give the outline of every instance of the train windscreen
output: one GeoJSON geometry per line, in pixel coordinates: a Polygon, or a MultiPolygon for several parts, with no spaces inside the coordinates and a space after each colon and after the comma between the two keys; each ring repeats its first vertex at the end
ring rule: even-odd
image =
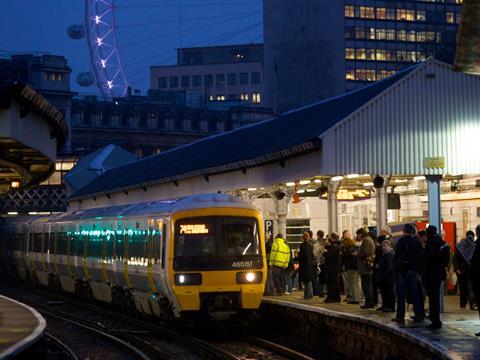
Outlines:
{"type": "Polygon", "coordinates": [[[199,259],[209,259],[217,263],[222,268],[229,267],[228,264],[232,263],[231,259],[245,260],[261,258],[261,250],[258,223],[255,218],[245,217],[211,216],[213,217],[207,217],[185,218],[177,221],[175,225],[175,243],[174,252],[176,265],[182,264],[181,268],[185,270],[184,265],[197,263],[199,259]]]}

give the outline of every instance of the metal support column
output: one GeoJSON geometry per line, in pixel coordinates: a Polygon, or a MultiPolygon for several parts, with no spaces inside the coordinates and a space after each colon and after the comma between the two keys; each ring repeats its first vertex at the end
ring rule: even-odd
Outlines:
{"type": "MultiPolygon", "coordinates": [[[[288,213],[288,205],[291,199],[291,196],[285,195],[286,196],[282,199],[275,199],[275,204],[277,216],[277,223],[276,230],[277,228],[277,233],[281,233],[285,239],[287,235],[286,232],[286,221],[288,213]]],[[[276,237],[277,234],[272,235],[276,237]]]]}
{"type": "Polygon", "coordinates": [[[328,204],[328,232],[330,233],[334,232],[338,232],[338,213],[337,194],[340,186],[340,182],[334,182],[330,180],[328,184],[327,200],[328,204]]]}
{"type": "Polygon", "coordinates": [[[383,185],[379,188],[375,188],[376,196],[376,220],[377,234],[380,234],[381,229],[387,225],[387,212],[388,206],[387,189],[389,185],[389,179],[384,176],[385,181],[383,185]]]}
{"type": "Polygon", "coordinates": [[[440,191],[440,187],[442,176],[440,175],[430,175],[426,177],[428,184],[428,200],[429,220],[429,224],[434,226],[438,229],[438,233],[441,233],[441,212],[440,191]]]}

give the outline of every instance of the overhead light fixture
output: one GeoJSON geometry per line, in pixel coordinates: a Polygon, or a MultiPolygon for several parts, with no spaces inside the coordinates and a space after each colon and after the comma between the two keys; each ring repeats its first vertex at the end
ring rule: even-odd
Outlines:
{"type": "Polygon", "coordinates": [[[416,181],[421,181],[426,179],[426,177],[422,175],[423,176],[415,176],[413,179],[416,181]]]}
{"type": "Polygon", "coordinates": [[[345,178],[342,176],[335,176],[331,178],[331,181],[335,181],[334,182],[343,180],[345,178]]]}
{"type": "Polygon", "coordinates": [[[367,182],[362,185],[365,187],[370,187],[374,186],[374,183],[372,182],[367,182]]]}
{"type": "Polygon", "coordinates": [[[305,193],[305,190],[302,189],[297,191],[298,194],[302,194],[305,193]]]}
{"type": "Polygon", "coordinates": [[[306,189],[306,192],[314,192],[317,190],[315,189],[306,189]]]}
{"type": "Polygon", "coordinates": [[[311,183],[311,181],[309,180],[302,180],[298,183],[301,185],[306,185],[311,183]]]}
{"type": "Polygon", "coordinates": [[[360,177],[360,175],[358,174],[350,174],[346,176],[348,179],[352,179],[360,177]]]}
{"type": "Polygon", "coordinates": [[[27,213],[30,215],[38,215],[38,212],[34,211],[32,211],[27,213]]]}
{"type": "Polygon", "coordinates": [[[14,211],[10,211],[12,212],[7,212],[8,215],[18,215],[18,212],[14,211]]]}
{"type": "Polygon", "coordinates": [[[295,182],[287,182],[285,185],[290,187],[295,186],[295,182]]]}
{"type": "Polygon", "coordinates": [[[13,180],[12,182],[11,180],[11,188],[20,188],[21,183],[19,183],[21,182],[17,180],[13,180]]]}
{"type": "Polygon", "coordinates": [[[246,190],[251,191],[255,191],[258,189],[256,188],[249,188],[246,190]]]}
{"type": "Polygon", "coordinates": [[[314,182],[318,184],[323,182],[322,181],[321,179],[320,179],[315,179],[314,182]]]}
{"type": "Polygon", "coordinates": [[[408,182],[408,179],[397,179],[396,178],[395,183],[404,183],[408,182]]]}
{"type": "Polygon", "coordinates": [[[370,174],[363,174],[362,177],[370,177],[370,174]]]}

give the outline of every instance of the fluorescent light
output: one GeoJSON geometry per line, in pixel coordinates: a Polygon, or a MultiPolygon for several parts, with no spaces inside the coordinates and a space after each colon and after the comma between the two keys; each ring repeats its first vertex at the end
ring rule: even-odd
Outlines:
{"type": "Polygon", "coordinates": [[[370,177],[370,174],[363,174],[362,177],[370,177]]]}
{"type": "Polygon", "coordinates": [[[424,176],[415,176],[414,179],[416,181],[421,181],[426,179],[426,177],[424,176]]]}
{"type": "Polygon", "coordinates": [[[309,180],[302,180],[298,183],[301,185],[306,185],[311,183],[311,181],[309,180]]]}
{"type": "Polygon", "coordinates": [[[374,186],[374,183],[372,182],[367,182],[362,185],[365,187],[370,187],[374,186]]]}
{"type": "Polygon", "coordinates": [[[318,183],[322,183],[322,180],[320,179],[315,179],[314,182],[318,184],[318,183]]]}
{"type": "Polygon", "coordinates": [[[335,181],[334,182],[343,180],[344,177],[342,176],[335,176],[331,178],[331,181],[335,181]]]}
{"type": "Polygon", "coordinates": [[[305,193],[305,190],[302,189],[297,191],[298,194],[302,194],[305,193]]]}
{"type": "Polygon", "coordinates": [[[38,212],[34,211],[32,211],[27,213],[30,215],[38,215],[38,212]]]}
{"type": "Polygon", "coordinates": [[[317,190],[313,189],[306,189],[307,192],[314,192],[317,190]]]}
{"type": "Polygon", "coordinates": [[[16,180],[12,180],[14,181],[11,181],[11,188],[19,188],[21,184],[20,181],[16,180]]]}
{"type": "Polygon", "coordinates": [[[358,174],[350,174],[346,176],[348,179],[352,179],[360,177],[360,175],[358,174]]]}
{"type": "Polygon", "coordinates": [[[255,191],[258,189],[256,188],[248,188],[248,191],[255,191]]]}
{"type": "Polygon", "coordinates": [[[295,182],[288,182],[284,185],[291,187],[291,186],[295,186],[295,182]]]}
{"type": "Polygon", "coordinates": [[[397,179],[396,178],[395,183],[404,183],[408,182],[408,179],[397,179]]]}
{"type": "Polygon", "coordinates": [[[18,212],[14,211],[10,212],[7,212],[8,215],[18,215],[18,212]]]}

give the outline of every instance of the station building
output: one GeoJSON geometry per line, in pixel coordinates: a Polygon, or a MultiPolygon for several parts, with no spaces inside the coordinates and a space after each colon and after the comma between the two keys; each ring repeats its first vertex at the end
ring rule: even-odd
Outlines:
{"type": "Polygon", "coordinates": [[[285,113],[275,118],[208,138],[109,170],[69,196],[69,209],[80,209],[179,197],[191,194],[219,191],[233,193],[250,200],[262,209],[265,217],[273,226],[272,233],[288,231],[289,239],[294,242],[302,229],[338,231],[366,226],[383,227],[386,223],[423,220],[441,227],[441,222],[455,222],[457,239],[468,229],[474,228],[480,220],[480,164],[478,160],[480,153],[475,141],[480,135],[479,121],[480,113],[477,98],[480,91],[480,78],[453,71],[453,66],[434,60],[428,60],[400,72],[393,76],[352,92],[285,113]]]}

